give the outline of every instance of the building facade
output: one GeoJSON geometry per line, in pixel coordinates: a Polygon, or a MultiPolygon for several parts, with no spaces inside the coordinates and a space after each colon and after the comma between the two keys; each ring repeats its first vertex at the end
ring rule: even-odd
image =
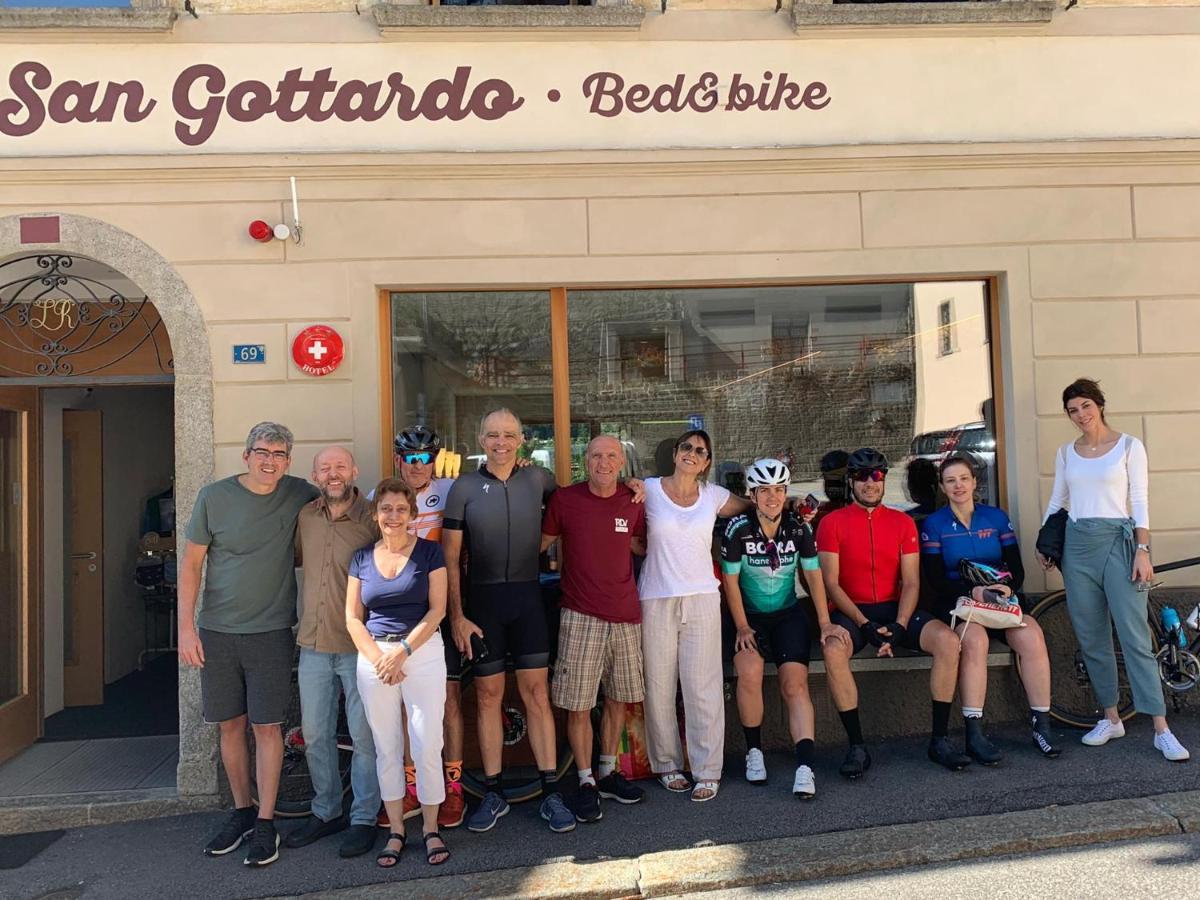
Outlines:
{"type": "MultiPolygon", "coordinates": [[[[1199,538],[1200,469],[1189,451],[1200,439],[1199,358],[1192,335],[1200,310],[1200,6],[1054,3],[832,4],[725,0],[563,7],[455,7],[284,1],[196,3],[195,17],[167,2],[92,12],[0,9],[0,402],[6,453],[6,606],[0,613],[0,708],[9,756],[40,735],[43,721],[69,703],[83,595],[72,554],[98,552],[107,568],[98,663],[107,684],[136,666],[127,633],[142,626],[142,599],[118,599],[146,522],[108,510],[125,489],[142,502],[171,486],[182,523],[201,484],[238,471],[247,428],[265,418],[287,423],[298,436],[292,474],[306,475],[313,452],[333,442],[354,448],[365,484],[390,471],[390,435],[410,420],[432,423],[470,463],[479,413],[506,404],[526,419],[532,456],[569,481],[588,437],[611,432],[625,442],[633,475],[660,471],[663,442],[697,424],[714,434],[717,477],[736,487],[741,465],[762,454],[788,459],[800,494],[818,485],[817,459],[828,449],[880,445],[900,468],[913,459],[968,446],[988,469],[988,490],[1031,538],[1049,493],[1055,448],[1071,434],[1058,395],[1077,376],[1101,379],[1113,425],[1147,442],[1156,557],[1187,557],[1199,538]],[[104,432],[104,550],[74,547],[63,412],[103,408],[112,434],[104,432]],[[105,293],[144,301],[161,324],[133,355],[108,355],[62,316],[100,308],[105,293]],[[139,421],[173,421],[173,446],[120,445],[139,421]],[[89,282],[38,282],[45,260],[66,257],[89,282]],[[300,337],[312,325],[332,328],[344,357],[327,375],[329,345],[300,337]],[[287,237],[252,238],[252,222],[286,226],[287,237]]],[[[179,794],[209,796],[217,791],[216,735],[200,725],[197,676],[180,672],[179,794]]]]}

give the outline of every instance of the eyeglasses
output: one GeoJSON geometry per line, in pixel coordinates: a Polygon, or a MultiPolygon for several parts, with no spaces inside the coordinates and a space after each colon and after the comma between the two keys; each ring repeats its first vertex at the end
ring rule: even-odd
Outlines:
{"type": "Polygon", "coordinates": [[[867,470],[853,470],[848,473],[851,480],[859,482],[865,482],[870,481],[878,483],[883,481],[886,477],[887,471],[883,469],[871,469],[867,470]]]}
{"type": "Polygon", "coordinates": [[[428,464],[432,462],[434,458],[433,452],[423,451],[421,452],[410,452],[402,454],[402,461],[407,464],[428,464]]]}
{"type": "Polygon", "coordinates": [[[259,461],[264,462],[268,460],[272,460],[276,462],[285,462],[290,458],[290,454],[286,451],[273,451],[263,448],[254,448],[249,452],[259,461]]]}
{"type": "Polygon", "coordinates": [[[693,445],[691,442],[684,442],[677,445],[677,451],[682,455],[693,454],[699,458],[704,458],[709,455],[709,451],[704,445],[700,444],[693,445]]]}
{"type": "Polygon", "coordinates": [[[772,572],[779,570],[781,563],[780,555],[775,541],[771,540],[766,543],[766,550],[768,557],[768,563],[772,572]]]}

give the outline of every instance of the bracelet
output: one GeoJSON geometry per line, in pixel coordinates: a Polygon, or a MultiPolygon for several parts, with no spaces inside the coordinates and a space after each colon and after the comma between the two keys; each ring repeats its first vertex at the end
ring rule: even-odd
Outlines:
{"type": "Polygon", "coordinates": [[[1137,543],[1135,546],[1136,550],[1145,552],[1150,555],[1151,549],[1151,545],[1148,543],[1137,543]]]}
{"type": "Polygon", "coordinates": [[[398,642],[400,646],[404,649],[408,658],[411,658],[413,654],[413,650],[405,638],[401,638],[398,642]]]}

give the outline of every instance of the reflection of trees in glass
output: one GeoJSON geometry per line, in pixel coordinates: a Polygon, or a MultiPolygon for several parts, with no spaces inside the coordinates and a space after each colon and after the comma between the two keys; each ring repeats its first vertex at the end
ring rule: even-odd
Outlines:
{"type": "Polygon", "coordinates": [[[393,295],[394,334],[419,339],[401,345],[408,353],[421,353],[458,376],[481,386],[514,388],[548,385],[550,376],[549,328],[546,294],[500,293],[393,295]]]}
{"type": "Polygon", "coordinates": [[[392,294],[394,401],[397,424],[420,421],[434,426],[453,449],[469,456],[478,453],[476,434],[479,416],[495,406],[509,406],[529,421],[549,421],[551,407],[548,296],[545,292],[461,292],[392,294]]]}
{"type": "Polygon", "coordinates": [[[840,323],[813,337],[812,318],[822,312],[825,301],[805,304],[793,291],[787,302],[772,300],[772,291],[715,291],[720,303],[708,303],[704,291],[619,291],[569,296],[571,390],[573,419],[624,423],[623,429],[648,457],[658,441],[684,431],[688,416],[701,414],[717,445],[718,460],[747,461],[766,454],[788,459],[798,478],[817,477],[817,460],[826,449],[872,443],[891,455],[902,456],[911,436],[914,381],[911,307],[902,291],[887,310],[880,304],[849,327],[840,323]],[[666,352],[665,364],[650,377],[646,348],[652,341],[666,352]],[[619,341],[610,337],[619,328],[619,341]]]}

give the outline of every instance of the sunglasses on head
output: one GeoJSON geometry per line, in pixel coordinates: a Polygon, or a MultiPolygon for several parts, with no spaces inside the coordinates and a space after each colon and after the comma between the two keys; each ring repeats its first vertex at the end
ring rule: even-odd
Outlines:
{"type": "Polygon", "coordinates": [[[407,452],[401,455],[404,463],[411,464],[428,464],[432,462],[434,458],[434,453],[427,451],[419,452],[407,452]]]}
{"type": "Polygon", "coordinates": [[[703,458],[708,456],[709,452],[707,448],[702,444],[693,444],[689,442],[684,442],[677,445],[677,451],[682,454],[694,453],[698,457],[703,458]]]}
{"type": "Polygon", "coordinates": [[[769,567],[772,572],[779,570],[781,563],[778,547],[774,540],[769,540],[766,545],[766,549],[768,557],[768,563],[769,567]]]}
{"type": "Polygon", "coordinates": [[[882,482],[885,478],[887,473],[886,470],[875,468],[877,469],[859,470],[852,470],[848,473],[851,480],[859,482],[865,482],[869,481],[876,482],[882,482]]]}

